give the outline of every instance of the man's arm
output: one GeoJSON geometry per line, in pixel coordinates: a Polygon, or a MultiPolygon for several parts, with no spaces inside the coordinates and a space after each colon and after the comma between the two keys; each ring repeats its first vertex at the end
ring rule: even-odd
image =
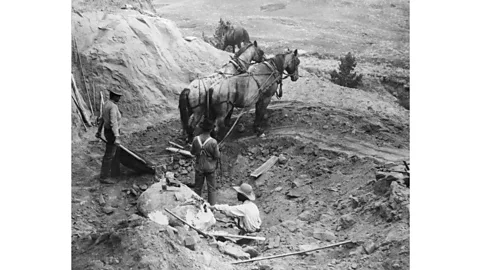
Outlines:
{"type": "Polygon", "coordinates": [[[216,161],[217,160],[220,158],[220,154],[218,144],[216,140],[212,138],[213,142],[211,144],[211,148],[209,150],[210,153],[216,161]]]}
{"type": "Polygon", "coordinates": [[[118,115],[118,107],[114,106],[113,106],[110,111],[110,120],[113,132],[115,137],[119,137],[120,136],[119,131],[118,115]]]}
{"type": "Polygon", "coordinates": [[[198,140],[196,140],[196,136],[193,140],[192,145],[190,152],[192,155],[196,155],[197,150],[197,146],[196,145],[198,144],[194,143],[198,140]]]}
{"type": "Polygon", "coordinates": [[[215,142],[214,158],[217,159],[221,158],[220,157],[220,153],[218,144],[215,142]]]}
{"type": "Polygon", "coordinates": [[[245,216],[245,206],[243,205],[230,206],[228,205],[221,205],[217,204],[213,206],[216,209],[223,212],[227,215],[229,216],[238,217],[245,216]]]}
{"type": "Polygon", "coordinates": [[[99,124],[97,132],[95,136],[98,138],[101,138],[101,133],[104,123],[103,117],[99,119],[99,124]]]}

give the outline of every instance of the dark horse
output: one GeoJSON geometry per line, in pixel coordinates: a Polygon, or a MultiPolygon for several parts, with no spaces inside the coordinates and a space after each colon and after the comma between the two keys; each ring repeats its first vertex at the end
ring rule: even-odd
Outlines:
{"type": "Polygon", "coordinates": [[[290,77],[292,81],[297,81],[299,77],[298,74],[298,67],[300,63],[297,54],[297,50],[282,54],[278,54],[272,58],[265,60],[264,62],[251,65],[246,73],[236,75],[225,79],[217,83],[212,85],[213,90],[211,107],[216,118],[216,134],[218,134],[218,138],[222,138],[225,133],[225,119],[229,117],[234,107],[247,109],[255,104],[255,111],[256,115],[254,124],[254,128],[256,132],[262,131],[259,128],[264,119],[267,107],[270,101],[282,79],[282,74],[286,71],[286,78],[290,77]]]}
{"type": "Polygon", "coordinates": [[[228,46],[232,46],[233,48],[233,53],[235,53],[235,46],[236,44],[240,50],[241,46],[241,42],[245,43],[243,44],[250,43],[250,40],[248,32],[242,27],[235,27],[226,25],[224,28],[223,45],[222,51],[223,50],[225,50],[228,46]]]}
{"type": "Polygon", "coordinates": [[[252,60],[258,63],[264,60],[264,53],[257,44],[255,40],[254,43],[247,44],[238,51],[231,60],[215,73],[203,78],[199,78],[192,81],[187,88],[183,89],[180,95],[179,102],[179,108],[181,120],[184,132],[187,134],[189,143],[193,138],[195,128],[207,111],[207,95],[208,90],[214,83],[237,74],[246,72],[252,60]]]}

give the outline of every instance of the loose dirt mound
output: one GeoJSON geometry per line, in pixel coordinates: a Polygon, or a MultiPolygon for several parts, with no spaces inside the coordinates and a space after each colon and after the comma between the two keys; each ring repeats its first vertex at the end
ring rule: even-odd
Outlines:
{"type": "Polygon", "coordinates": [[[179,92],[192,80],[197,76],[203,76],[211,73],[229,60],[229,54],[214,48],[198,38],[191,41],[186,41],[176,26],[174,22],[154,16],[143,15],[134,10],[119,10],[115,15],[102,12],[72,13],[72,30],[78,44],[78,49],[83,61],[85,76],[95,87],[98,101],[99,97],[98,91],[103,91],[106,97],[109,89],[120,89],[125,93],[121,108],[126,125],[125,129],[142,127],[143,124],[165,118],[166,114],[176,109],[179,92]]]}

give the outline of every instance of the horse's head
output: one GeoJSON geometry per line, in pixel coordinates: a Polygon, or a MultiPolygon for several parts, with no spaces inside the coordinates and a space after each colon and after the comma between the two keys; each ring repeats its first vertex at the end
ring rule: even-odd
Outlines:
{"type": "Polygon", "coordinates": [[[298,67],[300,63],[298,56],[297,48],[294,52],[289,51],[285,56],[284,69],[286,70],[292,81],[296,81],[299,77],[298,72],[298,67]]]}
{"type": "Polygon", "coordinates": [[[221,36],[222,38],[226,38],[227,33],[232,29],[233,29],[233,26],[229,24],[225,24],[221,26],[220,29],[221,36]]]}
{"type": "Polygon", "coordinates": [[[252,46],[253,46],[255,50],[254,49],[254,54],[252,60],[256,62],[256,63],[260,63],[261,62],[265,59],[264,55],[264,51],[259,48],[261,47],[258,46],[256,41],[255,40],[252,46]]]}

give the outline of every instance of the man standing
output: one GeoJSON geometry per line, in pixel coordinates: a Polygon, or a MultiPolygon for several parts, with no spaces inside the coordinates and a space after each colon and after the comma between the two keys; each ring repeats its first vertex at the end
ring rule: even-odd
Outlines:
{"type": "Polygon", "coordinates": [[[214,205],[216,201],[216,186],[215,171],[217,167],[217,162],[220,158],[220,154],[217,141],[209,135],[214,127],[214,123],[210,119],[205,119],[200,125],[202,133],[194,138],[192,143],[191,154],[196,156],[195,171],[195,185],[194,190],[200,197],[202,192],[204,182],[206,178],[208,193],[208,201],[210,205],[214,205]]]}
{"type": "Polygon", "coordinates": [[[120,143],[120,123],[121,115],[117,104],[123,94],[117,90],[110,90],[110,99],[105,103],[100,120],[98,130],[95,136],[101,139],[101,131],[104,126],[104,135],[107,142],[105,153],[103,158],[100,176],[100,182],[107,184],[114,184],[113,178],[120,176],[120,164],[118,146],[120,143]]]}
{"type": "Polygon", "coordinates": [[[244,183],[240,186],[236,186],[232,187],[237,191],[237,198],[242,204],[234,206],[230,206],[225,204],[221,205],[218,204],[210,207],[211,209],[216,210],[223,212],[228,216],[233,217],[237,226],[241,230],[240,233],[241,234],[260,232],[261,220],[259,210],[255,203],[252,202],[255,200],[255,195],[251,186],[251,185],[244,183]]]}

